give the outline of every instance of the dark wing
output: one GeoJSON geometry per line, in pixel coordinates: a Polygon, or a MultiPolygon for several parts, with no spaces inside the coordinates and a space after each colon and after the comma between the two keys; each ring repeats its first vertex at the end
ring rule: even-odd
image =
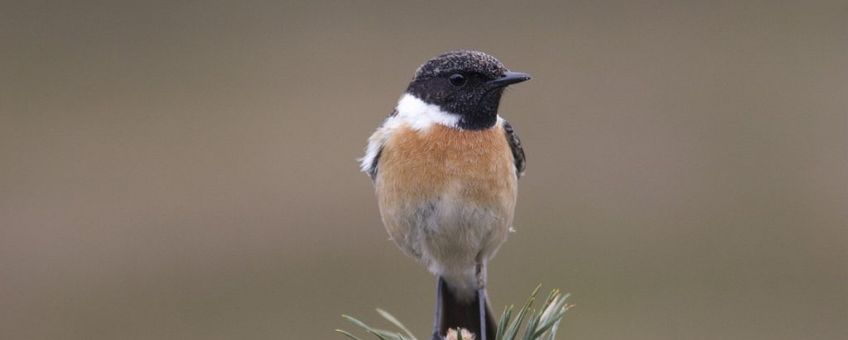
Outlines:
{"type": "MultiPolygon", "coordinates": [[[[379,160],[383,150],[383,146],[380,144],[379,148],[370,163],[370,167],[365,169],[367,173],[374,182],[378,172],[378,166],[379,160]]],[[[384,121],[383,123],[384,125],[386,120],[397,115],[397,110],[393,110],[384,121]]]]}
{"type": "Polygon", "coordinates": [[[380,148],[373,160],[370,167],[367,171],[367,173],[373,181],[375,181],[377,176],[378,170],[378,163],[383,150],[382,146],[380,148]]]}
{"type": "Polygon", "coordinates": [[[509,122],[504,121],[503,125],[508,143],[509,143],[513,156],[516,169],[516,173],[519,178],[524,174],[526,161],[524,151],[522,147],[521,142],[518,136],[509,122]]]}

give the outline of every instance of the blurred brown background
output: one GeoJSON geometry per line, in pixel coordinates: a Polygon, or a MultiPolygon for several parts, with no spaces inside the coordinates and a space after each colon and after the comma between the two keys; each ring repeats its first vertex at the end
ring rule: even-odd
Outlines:
{"type": "Polygon", "coordinates": [[[381,325],[372,308],[383,306],[423,336],[431,325],[434,279],[395,248],[382,228],[370,182],[355,164],[370,133],[392,108],[418,64],[450,48],[474,48],[492,53],[513,69],[531,73],[535,79],[511,90],[500,109],[522,135],[528,156],[528,175],[522,180],[515,232],[491,265],[491,293],[496,311],[509,303],[521,303],[538,282],[572,292],[577,308],[565,318],[562,339],[844,339],[848,334],[848,3],[804,1],[573,1],[527,4],[460,1],[415,3],[334,1],[297,4],[282,2],[29,2],[1,5],[0,28],[0,339],[340,339],[333,328],[355,328],[338,317],[344,312],[381,325]]]}

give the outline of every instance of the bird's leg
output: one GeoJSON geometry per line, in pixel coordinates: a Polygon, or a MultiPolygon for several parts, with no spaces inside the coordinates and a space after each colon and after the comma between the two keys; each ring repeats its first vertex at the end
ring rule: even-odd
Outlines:
{"type": "Polygon", "coordinates": [[[442,326],[443,320],[443,305],[442,303],[445,286],[446,284],[440,275],[437,280],[436,305],[433,330],[432,340],[444,340],[440,334],[442,326]]]}
{"type": "Polygon", "coordinates": [[[477,269],[478,290],[477,291],[478,306],[480,323],[480,340],[488,340],[487,327],[487,317],[486,313],[488,312],[487,303],[486,282],[487,276],[486,261],[484,260],[478,264],[477,269]]]}

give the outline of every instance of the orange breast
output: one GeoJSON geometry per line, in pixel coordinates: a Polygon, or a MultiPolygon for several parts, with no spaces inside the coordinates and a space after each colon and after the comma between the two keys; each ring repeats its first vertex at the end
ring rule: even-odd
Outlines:
{"type": "Polygon", "coordinates": [[[447,192],[457,195],[455,198],[485,206],[508,209],[514,206],[517,182],[512,154],[503,130],[500,126],[490,129],[477,131],[460,130],[437,125],[423,131],[418,131],[408,128],[401,128],[392,135],[384,146],[379,162],[379,172],[376,185],[381,204],[396,204],[405,201],[422,201],[435,198],[447,192]]]}

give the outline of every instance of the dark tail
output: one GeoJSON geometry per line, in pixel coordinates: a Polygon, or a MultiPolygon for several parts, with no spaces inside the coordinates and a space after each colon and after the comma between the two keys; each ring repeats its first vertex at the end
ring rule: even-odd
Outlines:
{"type": "Polygon", "coordinates": [[[437,323],[438,327],[439,335],[444,336],[448,329],[464,328],[475,334],[477,338],[483,340],[482,334],[482,328],[485,327],[485,340],[495,340],[496,324],[490,307],[485,289],[479,291],[471,301],[464,302],[456,298],[443,279],[439,278],[437,309],[438,317],[437,323]],[[481,318],[485,318],[484,324],[481,328],[481,318]],[[485,314],[481,314],[481,308],[482,308],[485,314]]]}

